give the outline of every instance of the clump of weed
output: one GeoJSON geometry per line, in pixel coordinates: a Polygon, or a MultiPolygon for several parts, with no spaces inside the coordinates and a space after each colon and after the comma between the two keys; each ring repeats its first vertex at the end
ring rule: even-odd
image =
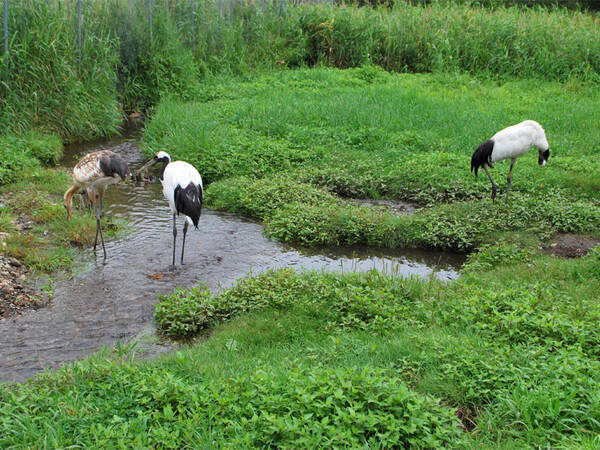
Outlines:
{"type": "Polygon", "coordinates": [[[17,442],[34,445],[43,437],[41,420],[49,420],[50,411],[62,411],[53,423],[62,433],[48,433],[44,438],[55,446],[67,446],[77,441],[86,445],[118,446],[134,440],[136,445],[175,447],[186,445],[200,446],[206,439],[206,431],[201,435],[196,434],[198,428],[209,427],[210,439],[246,447],[276,446],[282,448],[312,447],[324,444],[336,446],[442,447],[462,441],[463,436],[453,409],[443,405],[433,396],[412,391],[401,379],[387,372],[371,367],[326,368],[321,366],[306,367],[292,360],[284,367],[256,367],[246,369],[241,373],[213,378],[207,376],[187,378],[158,367],[98,362],[92,366],[76,365],[38,383],[22,386],[17,391],[0,387],[0,402],[5,413],[1,422],[5,432],[0,438],[0,443],[8,446],[17,442]],[[16,433],[23,418],[28,422],[27,433],[16,433]],[[30,409],[33,405],[45,406],[33,417],[30,409]],[[60,400],[63,395],[71,397],[65,402],[60,400]],[[132,407],[137,411],[134,415],[128,414],[132,407]],[[96,407],[86,408],[90,401],[96,407]]]}
{"type": "Polygon", "coordinates": [[[190,336],[199,332],[203,328],[207,328],[212,318],[212,312],[210,307],[206,304],[211,298],[210,292],[206,287],[201,285],[188,291],[178,287],[171,295],[159,295],[160,302],[156,305],[154,315],[158,327],[164,334],[174,338],[178,338],[190,336]]]}
{"type": "Polygon", "coordinates": [[[165,334],[176,337],[188,337],[244,313],[268,309],[288,310],[293,307],[315,317],[319,317],[331,327],[369,330],[380,333],[394,329],[399,323],[414,322],[414,317],[410,309],[413,302],[419,300],[420,286],[412,280],[383,279],[377,272],[358,275],[349,275],[341,279],[335,276],[319,276],[315,273],[299,274],[291,270],[279,270],[253,277],[243,278],[233,287],[213,297],[204,286],[188,290],[176,289],[172,294],[159,296],[161,302],[156,306],[155,317],[159,327],[165,334]]]}
{"type": "Polygon", "coordinates": [[[269,178],[256,179],[249,177],[239,177],[231,178],[212,184],[207,191],[207,203],[212,207],[260,219],[264,219],[271,216],[275,211],[291,202],[300,202],[307,205],[327,204],[338,206],[342,203],[334,196],[314,186],[296,181],[293,177],[282,175],[269,178]]]}
{"type": "Polygon", "coordinates": [[[533,250],[531,247],[523,247],[517,244],[510,244],[498,243],[496,244],[483,244],[474,252],[468,255],[468,259],[461,269],[462,272],[476,273],[479,271],[487,271],[504,264],[522,263],[532,258],[533,250]]]}
{"type": "MultiPolygon", "coordinates": [[[[245,377],[236,379],[231,387],[241,398],[241,404],[247,405],[242,413],[242,424],[245,417],[249,421],[245,437],[252,446],[276,445],[285,448],[294,448],[317,445],[337,446],[434,447],[458,443],[462,438],[457,419],[452,410],[442,406],[432,397],[411,391],[402,380],[381,371],[368,368],[358,369],[354,368],[332,369],[319,367],[311,369],[292,368],[287,375],[275,374],[270,370],[260,371],[250,378],[245,377]]],[[[227,406],[225,411],[238,409],[232,403],[227,406]]],[[[235,424],[240,424],[235,413],[235,424]]]]}
{"type": "Polygon", "coordinates": [[[23,136],[11,135],[0,136],[0,185],[7,184],[13,181],[17,180],[18,176],[23,176],[24,172],[29,172],[33,169],[39,168],[43,164],[55,164],[62,154],[62,144],[57,136],[48,136],[40,134],[36,132],[31,132],[23,136]]]}

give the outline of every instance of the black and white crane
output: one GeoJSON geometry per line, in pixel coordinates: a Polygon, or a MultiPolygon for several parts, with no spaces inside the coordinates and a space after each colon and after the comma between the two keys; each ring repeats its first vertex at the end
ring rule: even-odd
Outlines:
{"type": "Polygon", "coordinates": [[[72,214],[72,198],[75,193],[80,190],[85,190],[88,197],[95,210],[96,222],[97,226],[94,244],[94,250],[95,252],[99,233],[100,236],[105,260],[106,258],[106,251],[103,238],[101,226],[101,219],[103,215],[103,198],[106,190],[109,185],[118,183],[125,180],[130,174],[128,164],[117,154],[108,150],[104,150],[86,154],[74,167],[72,176],[73,180],[73,185],[64,193],[64,204],[67,210],[67,219],[70,219],[72,214]]]}
{"type": "Polygon", "coordinates": [[[471,172],[475,171],[475,175],[477,176],[479,168],[483,168],[492,184],[492,199],[496,198],[497,187],[487,169],[487,167],[493,168],[493,163],[507,159],[511,159],[510,169],[507,177],[506,198],[507,204],[511,184],[513,167],[518,157],[528,152],[531,148],[536,147],[539,151],[538,162],[539,166],[545,166],[550,155],[549,146],[544,130],[540,124],[533,120],[527,120],[517,124],[506,128],[496,133],[492,137],[481,144],[474,152],[471,159],[471,172]]]}
{"type": "Polygon", "coordinates": [[[189,224],[193,224],[197,229],[201,212],[203,196],[203,188],[201,176],[194,166],[184,161],[177,161],[171,162],[170,155],[163,151],[158,151],[154,157],[138,170],[138,174],[150,166],[160,163],[162,163],[159,176],[163,189],[164,196],[168,202],[173,216],[173,265],[175,265],[176,241],[177,234],[176,223],[176,216],[182,213],[185,217],[185,221],[183,229],[183,240],[181,256],[181,265],[183,261],[186,236],[189,224]]]}

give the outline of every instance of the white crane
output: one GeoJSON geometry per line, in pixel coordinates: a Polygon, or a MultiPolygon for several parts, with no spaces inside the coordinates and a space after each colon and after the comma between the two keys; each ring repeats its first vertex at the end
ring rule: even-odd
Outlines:
{"type": "Polygon", "coordinates": [[[94,206],[97,226],[94,244],[94,250],[95,252],[99,233],[100,236],[105,260],[106,258],[106,252],[101,227],[101,219],[103,215],[103,208],[102,204],[105,191],[109,185],[116,184],[125,179],[131,174],[127,163],[117,154],[108,150],[102,150],[85,155],[76,165],[73,170],[73,185],[64,193],[64,204],[67,210],[67,219],[71,219],[72,209],[72,197],[78,190],[84,189],[90,201],[94,206]]]}
{"type": "Polygon", "coordinates": [[[147,162],[143,167],[138,170],[138,174],[150,166],[159,163],[163,163],[159,176],[163,189],[164,196],[168,202],[173,216],[173,265],[175,265],[176,239],[177,235],[176,222],[176,215],[182,214],[186,216],[183,231],[183,240],[181,256],[181,264],[183,264],[184,251],[186,236],[188,225],[193,224],[197,229],[201,212],[203,196],[203,188],[201,176],[197,170],[190,164],[184,161],[177,161],[171,162],[170,155],[163,151],[160,151],[155,154],[154,158],[147,162]]]}
{"type": "Polygon", "coordinates": [[[492,184],[492,199],[496,198],[497,187],[487,169],[487,167],[493,168],[493,163],[507,159],[511,159],[510,169],[507,177],[506,198],[506,203],[508,203],[509,192],[512,179],[512,173],[513,167],[518,157],[528,152],[531,148],[536,147],[539,151],[538,162],[540,166],[545,166],[550,155],[549,146],[544,130],[540,124],[533,120],[527,120],[517,124],[506,128],[494,134],[491,138],[480,145],[473,154],[471,160],[471,173],[474,169],[476,177],[480,167],[484,169],[492,184]]]}

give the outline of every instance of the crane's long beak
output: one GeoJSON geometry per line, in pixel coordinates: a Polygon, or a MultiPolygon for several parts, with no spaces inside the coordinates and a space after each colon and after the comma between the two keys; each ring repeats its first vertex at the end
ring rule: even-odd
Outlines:
{"type": "Polygon", "coordinates": [[[153,165],[157,162],[156,158],[152,158],[144,164],[141,168],[136,171],[135,175],[136,179],[139,179],[141,175],[142,171],[143,172],[153,165]]]}
{"type": "Polygon", "coordinates": [[[550,155],[550,150],[548,149],[545,151],[539,151],[539,157],[538,162],[539,166],[543,166],[542,167],[546,165],[550,155]]]}

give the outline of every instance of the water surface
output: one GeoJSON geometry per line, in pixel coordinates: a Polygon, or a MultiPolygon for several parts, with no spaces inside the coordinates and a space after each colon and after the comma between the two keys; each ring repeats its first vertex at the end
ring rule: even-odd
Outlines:
{"type": "MultiPolygon", "coordinates": [[[[106,242],[107,260],[103,261],[101,249],[96,256],[89,248],[81,252],[73,278],[57,281],[51,307],[0,322],[0,381],[23,381],[37,372],[86,356],[105,345],[112,346],[116,343],[153,330],[153,310],[159,293],[168,294],[177,286],[189,287],[204,281],[209,288],[216,290],[229,286],[246,274],[287,267],[321,270],[352,271],[381,270],[401,276],[418,275],[450,280],[457,278],[457,269],[463,261],[462,257],[446,253],[411,250],[384,250],[362,247],[310,250],[295,248],[267,239],[260,224],[237,215],[204,209],[200,221],[199,229],[188,232],[184,265],[170,271],[172,252],[172,218],[159,184],[137,185],[131,183],[108,187],[104,201],[105,215],[123,218],[132,224],[130,231],[120,238],[106,242]]],[[[122,155],[134,170],[143,164],[144,158],[135,141],[136,136],[67,148],[62,164],[71,168],[81,156],[88,152],[108,148],[122,155]]],[[[180,253],[183,219],[179,218],[177,261],[180,253]]],[[[155,352],[162,350],[159,344],[151,350],[155,352]]]]}

